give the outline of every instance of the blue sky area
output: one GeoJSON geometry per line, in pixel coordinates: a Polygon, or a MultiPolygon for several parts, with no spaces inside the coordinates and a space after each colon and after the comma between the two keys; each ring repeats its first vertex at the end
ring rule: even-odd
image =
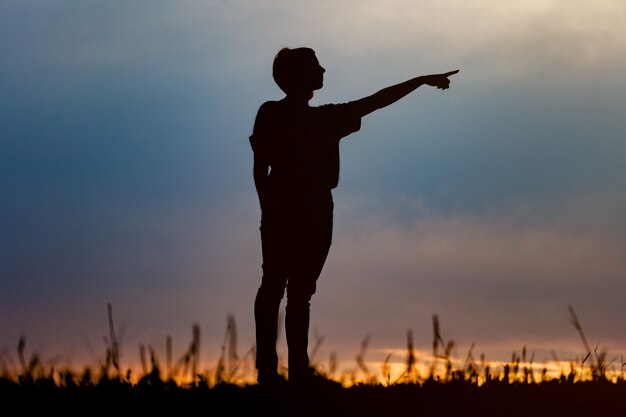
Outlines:
{"type": "Polygon", "coordinates": [[[541,353],[554,349],[567,358],[582,354],[582,345],[568,319],[567,305],[575,306],[591,344],[599,343],[615,354],[626,353],[624,296],[626,292],[626,125],[623,118],[626,107],[626,4],[620,0],[428,1],[77,1],[0,1],[0,348],[11,357],[21,333],[27,336],[27,348],[77,364],[96,360],[86,345],[103,355],[102,335],[107,332],[106,305],[112,303],[116,320],[125,324],[125,361],[134,362],[139,342],[161,348],[168,333],[181,352],[190,340],[192,323],[201,324],[204,360],[212,361],[219,355],[227,313],[236,315],[242,351],[253,344],[253,303],[261,272],[258,204],[252,179],[252,153],[248,141],[259,104],[283,97],[271,76],[272,58],[281,47],[312,46],[326,71],[324,88],[316,93],[311,105],[354,100],[414,76],[460,69],[446,92],[424,86],[394,105],[364,118],[361,130],[343,140],[341,180],[335,192],[335,229],[332,249],[312,303],[312,327],[327,338],[321,354],[337,351],[341,360],[352,361],[365,334],[371,333],[373,353],[403,347],[407,329],[414,329],[417,347],[430,347],[432,313],[440,316],[445,337],[457,340],[459,357],[475,342],[476,350],[504,360],[524,345],[541,353]]]}

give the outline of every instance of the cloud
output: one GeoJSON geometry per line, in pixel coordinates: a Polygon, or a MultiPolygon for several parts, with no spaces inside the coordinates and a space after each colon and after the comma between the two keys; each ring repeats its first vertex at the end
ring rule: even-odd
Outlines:
{"type": "MultiPolygon", "coordinates": [[[[238,16],[236,23],[246,23],[258,41],[271,45],[290,46],[301,44],[318,47],[333,61],[357,62],[359,68],[373,67],[374,71],[384,71],[394,67],[413,71],[430,66],[460,65],[467,70],[464,76],[491,82],[496,77],[514,79],[542,76],[559,77],[562,71],[572,74],[591,72],[619,74],[618,68],[624,65],[623,53],[626,44],[621,33],[622,4],[617,0],[578,2],[575,7],[563,1],[519,1],[497,2],[488,0],[451,2],[395,0],[386,2],[368,1],[317,2],[314,7],[304,2],[268,2],[248,8],[241,3],[233,2],[215,8],[227,16],[225,24],[230,25],[234,16],[238,16]],[[370,62],[373,56],[388,65],[377,67],[370,62]]],[[[358,82],[363,80],[363,71],[351,71],[352,78],[358,82]]],[[[253,42],[244,33],[245,42],[253,42]]]]}
{"type": "Polygon", "coordinates": [[[623,293],[624,201],[624,66],[623,7],[619,1],[577,2],[576,7],[561,1],[348,1],[288,2],[206,1],[140,3],[80,2],[62,3],[3,3],[0,7],[0,51],[4,59],[0,74],[0,133],[3,149],[0,173],[8,185],[2,189],[2,268],[19,279],[4,278],[3,315],[20,318],[3,326],[0,347],[14,345],[21,330],[57,347],[84,328],[104,326],[104,304],[111,300],[119,317],[138,329],[133,339],[159,344],[167,332],[185,341],[192,321],[200,320],[207,345],[219,350],[226,313],[235,312],[241,326],[242,344],[252,344],[251,304],[261,275],[258,215],[251,175],[251,152],[247,143],[256,109],[263,100],[281,97],[271,78],[272,55],[283,46],[308,45],[314,47],[328,71],[326,87],[315,96],[315,104],[353,99],[422,72],[462,68],[447,94],[425,89],[364,121],[363,130],[342,142],[342,180],[337,195],[335,243],[313,304],[315,324],[330,343],[352,353],[365,332],[373,332],[373,342],[403,344],[407,326],[428,345],[431,313],[439,313],[451,337],[502,346],[520,341],[570,341],[566,305],[572,303],[601,340],[624,344],[615,330],[624,319],[618,296],[623,293]]]}
{"type": "Polygon", "coordinates": [[[329,323],[357,321],[362,332],[372,331],[381,340],[400,337],[408,326],[415,329],[421,343],[428,343],[431,314],[439,313],[452,338],[469,343],[475,341],[482,345],[514,343],[550,343],[577,342],[567,320],[567,305],[572,304],[592,323],[595,336],[625,346],[614,330],[618,321],[624,319],[619,296],[624,291],[623,278],[626,268],[620,245],[599,231],[581,230],[568,222],[542,224],[525,221],[516,213],[491,214],[484,216],[442,216],[416,206],[411,221],[400,222],[375,210],[373,215],[363,216],[352,202],[338,203],[337,226],[333,249],[316,297],[322,305],[320,315],[329,323]],[[342,312],[344,303],[354,307],[342,312]]]}

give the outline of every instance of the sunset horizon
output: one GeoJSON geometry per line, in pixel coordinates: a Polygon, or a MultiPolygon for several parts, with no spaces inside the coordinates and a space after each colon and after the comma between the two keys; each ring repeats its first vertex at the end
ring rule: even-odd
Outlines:
{"type": "MultiPolygon", "coordinates": [[[[0,359],[10,371],[21,371],[18,349],[24,339],[26,359],[37,353],[43,365],[96,366],[105,359],[109,303],[120,339],[122,365],[141,372],[140,346],[152,347],[164,367],[167,337],[171,337],[174,361],[188,350],[194,323],[200,328],[200,368],[214,372],[221,357],[228,317],[236,319],[238,359],[246,356],[254,380],[251,353],[255,344],[254,302],[263,275],[260,227],[261,211],[253,176],[253,152],[250,142],[259,106],[286,97],[272,77],[273,59],[282,48],[311,47],[324,70],[323,88],[315,90],[310,107],[353,102],[413,77],[459,70],[445,91],[424,84],[391,106],[362,117],[359,128],[341,139],[338,187],[333,189],[332,245],[311,301],[309,353],[320,343],[312,361],[328,368],[333,354],[340,369],[353,369],[365,336],[370,335],[364,359],[372,373],[379,375],[386,358],[396,375],[406,362],[407,332],[411,331],[419,367],[432,361],[433,315],[438,317],[444,342],[455,341],[452,356],[461,369],[471,349],[475,362],[507,364],[524,349],[537,368],[584,359],[587,353],[568,308],[575,310],[592,352],[608,351],[607,362],[620,373],[626,348],[626,307],[626,126],[622,112],[626,107],[626,5],[618,0],[586,0],[572,4],[562,0],[388,1],[216,1],[70,2],[0,1],[0,181],[0,359]]],[[[278,345],[281,366],[287,363],[287,348],[282,320],[278,345]]]]}

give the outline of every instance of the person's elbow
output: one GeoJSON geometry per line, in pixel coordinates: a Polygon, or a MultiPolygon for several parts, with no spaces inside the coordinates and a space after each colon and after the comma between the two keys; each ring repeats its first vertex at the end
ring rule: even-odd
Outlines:
{"type": "Polygon", "coordinates": [[[263,161],[262,161],[257,158],[255,158],[253,169],[253,174],[254,180],[256,184],[263,184],[268,176],[269,165],[263,161]]]}

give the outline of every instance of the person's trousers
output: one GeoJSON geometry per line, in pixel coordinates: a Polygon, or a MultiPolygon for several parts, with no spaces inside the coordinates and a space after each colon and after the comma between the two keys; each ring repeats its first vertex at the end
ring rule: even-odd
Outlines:
{"type": "Polygon", "coordinates": [[[278,320],[280,303],[287,288],[287,301],[285,319],[285,327],[288,349],[289,378],[294,379],[309,372],[308,341],[310,306],[310,300],[316,289],[316,282],[319,277],[328,254],[332,239],[332,219],[333,205],[331,196],[327,201],[322,201],[314,210],[310,209],[299,213],[285,213],[281,216],[274,213],[263,213],[261,228],[263,271],[262,283],[258,290],[255,303],[256,341],[256,364],[259,382],[276,377],[278,362],[276,349],[278,320]]]}

